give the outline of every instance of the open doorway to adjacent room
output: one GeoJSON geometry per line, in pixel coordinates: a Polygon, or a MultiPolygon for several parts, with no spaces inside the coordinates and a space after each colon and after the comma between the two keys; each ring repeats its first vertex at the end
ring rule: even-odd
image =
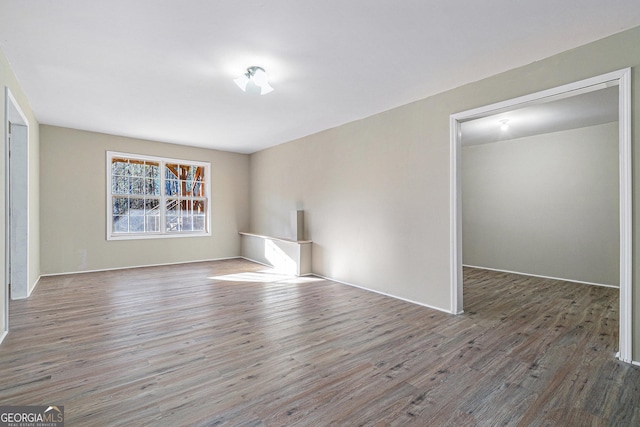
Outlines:
{"type": "Polygon", "coordinates": [[[451,312],[461,313],[464,307],[462,265],[474,265],[492,269],[616,287],[620,288],[619,359],[631,363],[631,207],[630,98],[630,70],[622,70],[575,83],[457,114],[451,116],[451,312]],[[477,180],[470,180],[464,173],[478,166],[477,180]],[[545,197],[544,215],[535,212],[545,197]],[[593,171],[599,156],[602,161],[601,168],[593,171]],[[526,179],[535,183],[522,188],[526,179]],[[531,238],[529,242],[522,242],[525,235],[531,238]],[[463,214],[463,206],[468,210],[469,215],[463,214]],[[518,232],[528,227],[526,234],[518,232]],[[608,139],[609,143],[597,142],[608,139]]]}
{"type": "Polygon", "coordinates": [[[10,90],[6,87],[5,94],[5,109],[6,113],[5,122],[5,285],[2,294],[4,309],[4,314],[2,333],[4,337],[8,331],[9,327],[8,323],[9,299],[27,298],[28,294],[28,273],[29,269],[28,248],[28,194],[28,154],[29,122],[10,90]]]}

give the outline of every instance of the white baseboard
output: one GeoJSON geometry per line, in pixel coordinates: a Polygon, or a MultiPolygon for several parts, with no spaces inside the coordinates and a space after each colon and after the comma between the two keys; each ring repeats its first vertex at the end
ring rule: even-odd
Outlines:
{"type": "Polygon", "coordinates": [[[412,300],[384,292],[346,282],[314,273],[315,276],[328,280],[349,286],[379,294],[385,296],[421,306],[449,314],[454,314],[449,310],[448,310],[412,300]]]}
{"type": "Polygon", "coordinates": [[[1,344],[8,334],[8,331],[4,331],[1,335],[0,333],[0,344],[1,344]]]}
{"type": "Polygon", "coordinates": [[[142,268],[164,266],[187,264],[205,262],[226,260],[244,258],[239,256],[235,256],[231,257],[227,257],[212,259],[195,260],[174,262],[163,263],[143,265],[138,265],[119,267],[108,268],[91,270],[86,270],[70,272],[54,273],[43,274],[39,277],[48,277],[66,275],[89,273],[98,272],[110,271],[123,270],[137,268],[142,268]]]}
{"type": "Polygon", "coordinates": [[[39,275],[32,288],[30,289],[29,289],[27,297],[28,298],[30,297],[37,287],[39,283],[41,278],[42,278],[42,275],[39,275]]]}
{"type": "Polygon", "coordinates": [[[534,274],[493,268],[463,264],[463,267],[466,267],[479,269],[492,271],[508,273],[526,276],[533,277],[570,282],[584,284],[594,286],[606,287],[611,288],[619,289],[619,286],[610,285],[597,283],[593,282],[582,281],[573,279],[561,278],[534,274]]]}
{"type": "MultiPolygon", "coordinates": [[[[373,292],[382,295],[407,302],[450,314],[453,314],[448,310],[444,309],[415,301],[390,294],[380,291],[368,288],[350,283],[332,278],[320,275],[316,273],[308,273],[303,276],[315,276],[327,280],[353,287],[367,291],[373,292]]],[[[256,260],[255,260],[242,256],[240,257],[246,260],[269,267],[274,267],[270,265],[256,260]]]]}
{"type": "Polygon", "coordinates": [[[14,298],[12,293],[11,300],[24,300],[29,298],[35,290],[42,276],[40,275],[35,282],[32,287],[28,286],[27,289],[27,295],[23,297],[16,297],[14,298]]]}
{"type": "MultiPolygon", "coordinates": [[[[452,314],[451,311],[447,310],[441,308],[418,302],[376,290],[357,285],[347,282],[328,277],[315,273],[308,273],[303,276],[315,276],[323,279],[328,280],[345,285],[372,292],[385,296],[400,300],[428,308],[447,313],[448,314],[452,314]]],[[[266,266],[272,268],[273,266],[265,263],[242,256],[240,258],[266,266]]]]}
{"type": "Polygon", "coordinates": [[[260,261],[243,256],[238,257],[248,261],[265,266],[266,267],[273,268],[273,266],[260,261]]]}

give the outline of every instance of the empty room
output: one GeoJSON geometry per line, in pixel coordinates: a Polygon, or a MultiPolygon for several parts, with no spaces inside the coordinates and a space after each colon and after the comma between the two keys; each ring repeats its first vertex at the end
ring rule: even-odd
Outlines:
{"type": "Polygon", "coordinates": [[[635,172],[640,165],[640,2],[587,0],[519,2],[427,1],[166,1],[0,0],[1,165],[0,206],[4,287],[0,293],[0,425],[113,426],[410,426],[640,426],[640,259],[637,254],[640,186],[635,172]]]}

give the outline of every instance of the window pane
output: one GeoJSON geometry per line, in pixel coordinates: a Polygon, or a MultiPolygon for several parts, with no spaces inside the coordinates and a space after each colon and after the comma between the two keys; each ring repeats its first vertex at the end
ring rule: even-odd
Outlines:
{"type": "Polygon", "coordinates": [[[183,195],[190,196],[202,196],[201,191],[201,186],[200,184],[203,178],[203,167],[201,167],[190,165],[192,166],[183,166],[186,172],[184,180],[183,195]]]}
{"type": "Polygon", "coordinates": [[[160,232],[160,201],[157,199],[145,199],[145,226],[147,232],[160,232]]]}
{"type": "Polygon", "coordinates": [[[117,176],[112,178],[112,194],[129,194],[129,178],[121,176],[117,176]]]}
{"type": "Polygon", "coordinates": [[[201,182],[197,181],[196,180],[193,184],[192,191],[192,195],[195,197],[201,197],[204,195],[203,192],[204,188],[201,182]]]}
{"type": "Polygon", "coordinates": [[[169,232],[181,231],[180,210],[180,205],[179,200],[175,199],[167,199],[166,204],[166,231],[169,232]]]}
{"type": "Polygon", "coordinates": [[[173,228],[174,231],[206,231],[206,213],[204,212],[205,200],[188,200],[183,199],[178,202],[179,210],[179,218],[178,216],[178,212],[172,213],[172,217],[174,220],[175,225],[173,228]]]}
{"type": "Polygon", "coordinates": [[[193,205],[193,210],[195,213],[202,214],[205,212],[205,201],[203,200],[194,200],[193,205]]]}
{"type": "Polygon", "coordinates": [[[179,179],[179,166],[176,164],[169,163],[165,164],[165,179],[179,179]]]}
{"type": "Polygon", "coordinates": [[[186,181],[182,180],[180,181],[178,181],[178,183],[179,193],[176,194],[184,196],[189,196],[188,189],[187,184],[186,186],[186,181]]]}
{"type": "Polygon", "coordinates": [[[117,158],[113,158],[112,161],[112,176],[123,176],[128,175],[128,161],[127,159],[117,158]]]}
{"type": "Polygon", "coordinates": [[[129,202],[127,197],[113,197],[113,214],[116,215],[126,215],[128,211],[129,202]]]}
{"type": "Polygon", "coordinates": [[[144,228],[145,220],[144,216],[130,216],[129,218],[129,222],[130,232],[137,233],[139,233],[144,232],[144,228]]]}
{"type": "Polygon", "coordinates": [[[145,169],[145,176],[148,178],[158,178],[160,177],[159,172],[159,164],[156,162],[146,162],[145,169]]]}
{"type": "Polygon", "coordinates": [[[130,199],[129,208],[129,215],[144,216],[144,199],[140,198],[132,198],[130,199]]]}
{"type": "Polygon", "coordinates": [[[158,199],[145,199],[145,215],[159,215],[159,208],[160,204],[158,199]]]}
{"type": "Polygon", "coordinates": [[[184,175],[181,179],[188,180],[186,181],[191,181],[193,180],[194,172],[195,167],[190,165],[182,165],[181,167],[183,168],[184,172],[183,171],[184,175]]]}
{"type": "Polygon", "coordinates": [[[181,221],[179,216],[171,215],[167,215],[166,218],[166,232],[177,232],[182,230],[181,225],[181,221]]]}
{"type": "Polygon", "coordinates": [[[166,210],[167,214],[179,215],[180,205],[180,203],[178,199],[167,199],[166,204],[166,210]]]}
{"type": "Polygon", "coordinates": [[[192,231],[192,217],[189,215],[185,213],[185,215],[181,217],[181,221],[182,231],[192,231]]]}
{"type": "Polygon", "coordinates": [[[112,228],[114,232],[119,233],[124,232],[124,233],[128,232],[128,216],[115,216],[114,215],[113,220],[112,228]]]}
{"type": "Polygon", "coordinates": [[[179,181],[175,180],[168,180],[166,181],[165,182],[165,194],[169,196],[179,196],[180,194],[180,186],[179,181]]]}
{"type": "Polygon", "coordinates": [[[185,171],[183,181],[184,179],[184,187],[181,187],[185,190],[183,194],[191,196],[193,189],[193,178],[195,175],[195,167],[190,165],[182,165],[185,171]]]}
{"type": "Polygon", "coordinates": [[[178,178],[183,180],[187,179],[187,178],[189,167],[188,165],[179,165],[178,168],[179,173],[178,178]]]}
{"type": "Polygon", "coordinates": [[[129,169],[131,176],[138,177],[143,177],[145,172],[144,163],[143,161],[131,159],[129,161],[129,169]]]}
{"type": "Polygon", "coordinates": [[[177,232],[181,231],[179,217],[167,216],[166,219],[166,227],[165,231],[168,232],[177,232]]]}
{"type": "Polygon", "coordinates": [[[206,180],[205,173],[205,169],[202,165],[196,168],[194,181],[195,179],[194,190],[194,196],[199,197],[204,197],[204,181],[206,180]]]}
{"type": "Polygon", "coordinates": [[[147,216],[146,218],[145,216],[145,221],[146,231],[149,232],[159,232],[160,230],[160,220],[159,216],[147,216]]]}
{"type": "Polygon", "coordinates": [[[131,185],[130,186],[130,194],[136,195],[140,195],[144,194],[145,187],[144,186],[145,182],[144,178],[131,178],[130,181],[131,185]]]}
{"type": "Polygon", "coordinates": [[[206,231],[206,217],[203,215],[196,215],[195,217],[194,215],[193,230],[196,231],[206,231]]]}
{"type": "Polygon", "coordinates": [[[145,185],[144,194],[149,195],[159,195],[159,180],[157,179],[151,179],[147,178],[146,180],[145,178],[145,185]]]}

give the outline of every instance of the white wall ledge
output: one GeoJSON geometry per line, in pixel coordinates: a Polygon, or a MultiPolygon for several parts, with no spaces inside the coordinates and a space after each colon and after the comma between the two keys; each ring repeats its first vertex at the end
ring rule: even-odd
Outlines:
{"type": "Polygon", "coordinates": [[[238,232],[241,236],[241,255],[245,258],[263,264],[270,266],[276,271],[280,273],[299,276],[311,274],[311,247],[312,241],[308,240],[300,241],[290,239],[267,236],[253,233],[243,232],[238,232]]]}
{"type": "Polygon", "coordinates": [[[312,243],[312,241],[310,240],[296,240],[284,238],[270,236],[253,233],[247,232],[239,232],[240,235],[249,236],[259,238],[272,240],[277,241],[288,242],[292,243],[305,244],[312,243]]]}

